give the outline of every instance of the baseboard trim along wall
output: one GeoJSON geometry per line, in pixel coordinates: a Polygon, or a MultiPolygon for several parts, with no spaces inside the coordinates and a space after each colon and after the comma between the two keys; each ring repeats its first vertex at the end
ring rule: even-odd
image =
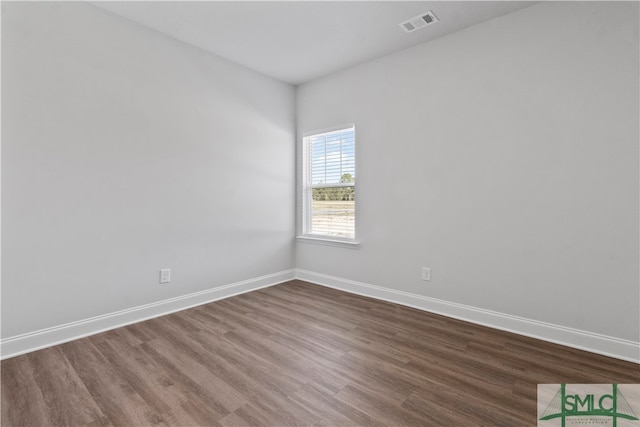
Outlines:
{"type": "Polygon", "coordinates": [[[86,319],[7,338],[0,340],[0,349],[1,359],[5,359],[113,329],[186,309],[285,282],[295,278],[295,270],[291,269],[214,288],[168,299],[86,319]]]}
{"type": "Polygon", "coordinates": [[[351,293],[399,304],[437,314],[518,334],[636,363],[640,363],[640,343],[515,316],[373,285],[301,269],[291,269],[206,290],[164,300],[111,313],[7,338],[0,340],[0,359],[5,359],[117,328],[237,295],[282,283],[293,279],[297,279],[351,293]]]}
{"type": "Polygon", "coordinates": [[[587,351],[637,363],[640,363],[640,343],[557,325],[446,301],[406,292],[400,291],[296,268],[296,279],[360,295],[390,302],[481,325],[587,351]]]}

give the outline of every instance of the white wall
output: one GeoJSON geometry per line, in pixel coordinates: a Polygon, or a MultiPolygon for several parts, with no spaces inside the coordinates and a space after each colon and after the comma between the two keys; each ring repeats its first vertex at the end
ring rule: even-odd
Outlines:
{"type": "MultiPolygon", "coordinates": [[[[38,330],[192,294],[213,289],[294,268],[356,281],[389,289],[550,323],[637,343],[639,338],[638,3],[544,3],[299,87],[297,111],[298,142],[302,132],[355,121],[358,135],[358,250],[299,243],[294,254],[294,169],[295,89],[82,3],[2,3],[2,352],[13,336],[36,333],[16,344],[16,352],[110,325],[110,318],[80,327],[38,335],[38,330]],[[158,285],[158,269],[172,268],[173,280],[169,286],[158,285]],[[432,282],[427,285],[420,280],[420,266],[433,267],[432,282]]],[[[118,319],[133,321],[140,312],[127,313],[118,319]]]]}
{"type": "Polygon", "coordinates": [[[357,232],[362,248],[355,250],[304,243],[297,244],[297,268],[328,275],[635,342],[639,342],[639,104],[638,3],[603,3],[551,2],[538,5],[301,86],[298,91],[298,141],[303,132],[355,121],[357,136],[357,232]],[[430,285],[420,279],[421,266],[433,268],[430,285]]]}
{"type": "Polygon", "coordinates": [[[5,338],[294,268],[295,88],[266,77],[116,17],[96,7],[78,2],[2,2],[2,337],[5,338]],[[159,268],[172,268],[172,283],[166,287],[158,284],[159,268]]]}

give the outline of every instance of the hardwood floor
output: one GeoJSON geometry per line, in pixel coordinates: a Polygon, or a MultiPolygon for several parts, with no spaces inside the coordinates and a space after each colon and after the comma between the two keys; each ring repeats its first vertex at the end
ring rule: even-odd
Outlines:
{"type": "Polygon", "coordinates": [[[2,361],[1,420],[3,426],[132,426],[136,425],[203,426],[476,426],[536,426],[536,384],[541,383],[640,383],[640,367],[630,363],[459,321],[298,281],[293,281],[2,361]]]}

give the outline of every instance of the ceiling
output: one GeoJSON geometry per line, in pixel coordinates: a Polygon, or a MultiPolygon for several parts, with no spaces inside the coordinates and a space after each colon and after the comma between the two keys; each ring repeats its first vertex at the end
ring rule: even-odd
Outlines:
{"type": "Polygon", "coordinates": [[[529,6],[537,2],[496,1],[98,1],[90,3],[120,16],[290,84],[298,85],[345,68],[404,49],[529,6]],[[411,33],[404,32],[398,24],[431,9],[440,21],[411,33]]]}

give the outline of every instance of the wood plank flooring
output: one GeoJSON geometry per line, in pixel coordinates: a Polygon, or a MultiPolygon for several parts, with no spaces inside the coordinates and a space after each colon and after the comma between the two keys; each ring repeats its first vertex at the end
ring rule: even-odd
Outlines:
{"type": "Polygon", "coordinates": [[[3,426],[133,426],[138,425],[197,426],[536,426],[536,384],[541,383],[640,383],[640,367],[630,363],[459,321],[298,281],[293,281],[5,360],[1,366],[1,420],[3,426]]]}

